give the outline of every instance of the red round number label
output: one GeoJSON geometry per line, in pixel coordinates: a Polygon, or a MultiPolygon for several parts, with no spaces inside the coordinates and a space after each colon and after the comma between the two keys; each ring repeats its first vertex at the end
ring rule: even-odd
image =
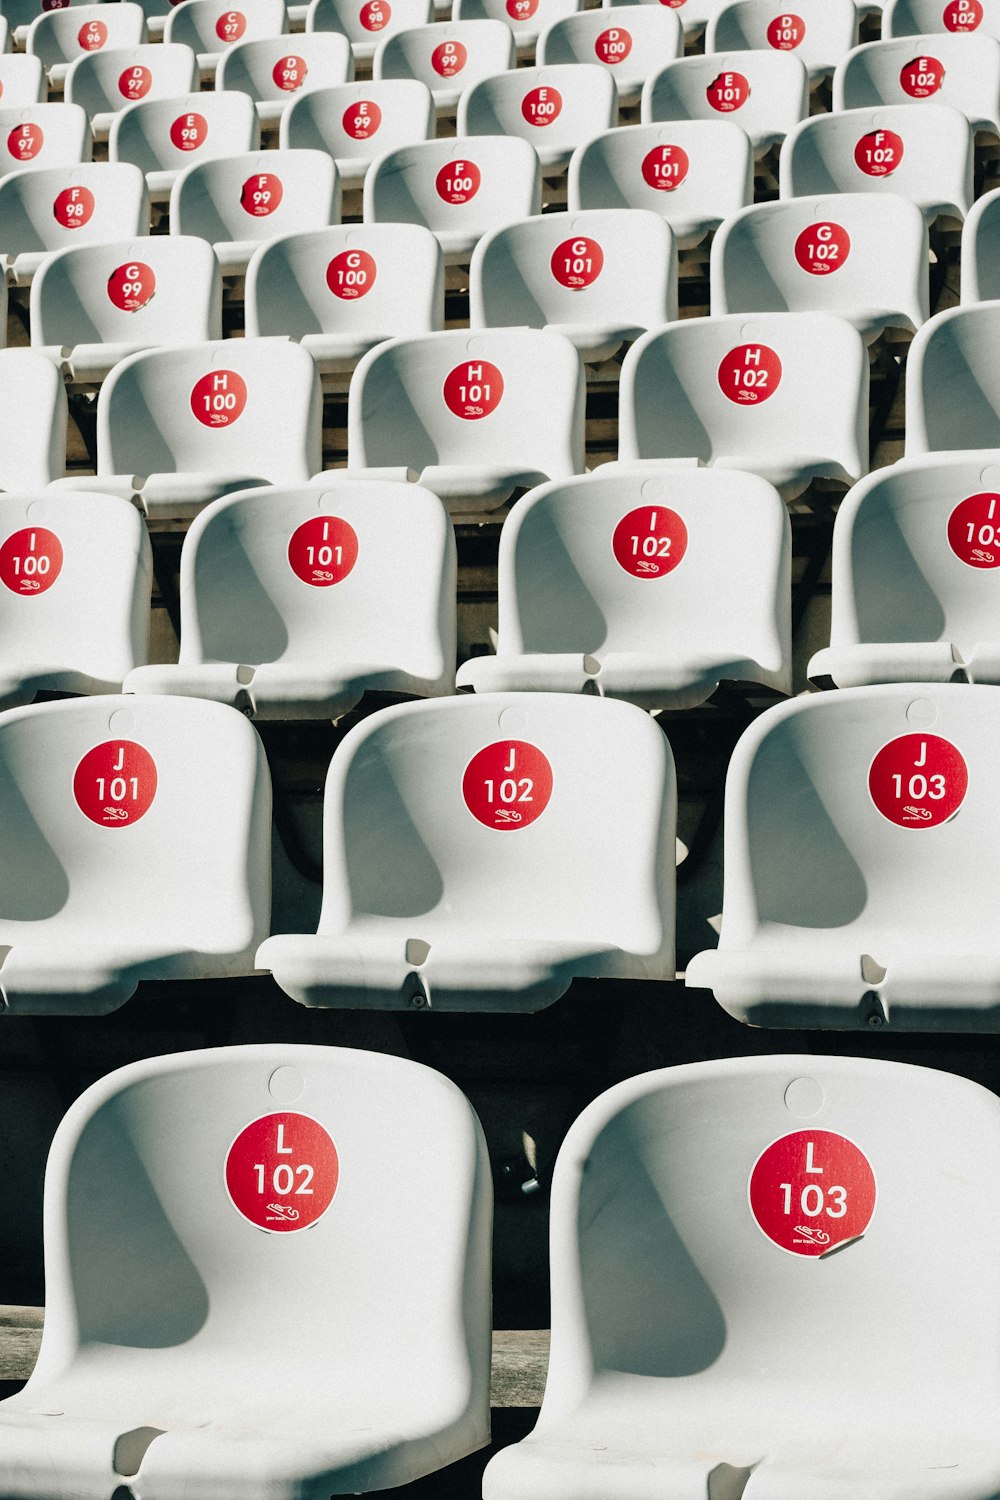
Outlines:
{"type": "Polygon", "coordinates": [[[848,232],[840,225],[830,222],[812,224],[800,233],[795,244],[795,258],[801,269],[815,276],[828,275],[841,269],[850,255],[851,241],[848,232]]]}
{"type": "Polygon", "coordinates": [[[749,344],[734,348],[723,358],[718,370],[718,382],[724,394],[736,404],[759,404],[769,399],[780,385],[782,374],[781,362],[776,352],[768,346],[749,344]]]}
{"type": "Polygon", "coordinates": [[[758,1158],[750,1174],[748,1186],[749,1207],[760,1230],[772,1242],[788,1253],[815,1258],[865,1234],[875,1212],[877,1192],[875,1174],[866,1156],[852,1141],[832,1131],[797,1131],[772,1142],[758,1158]]]}
{"type": "Polygon", "coordinates": [[[461,205],[471,200],[477,193],[481,184],[481,173],[475,163],[467,160],[455,160],[442,167],[436,176],[436,190],[440,198],[445,202],[452,205],[461,205]]]}
{"type": "Polygon", "coordinates": [[[533,17],[538,8],[539,0],[506,0],[506,10],[509,17],[516,21],[525,21],[533,17]]]}
{"type": "Polygon", "coordinates": [[[550,86],[542,86],[530,90],[524,97],[521,104],[521,113],[527,123],[535,127],[544,127],[553,123],[562,111],[562,96],[558,90],[550,86]]]}
{"type": "Polygon", "coordinates": [[[377,273],[376,261],[368,252],[361,250],[342,251],[331,260],[327,267],[326,282],[331,293],[342,300],[356,300],[368,294],[375,284],[377,273]]]}
{"type": "Polygon", "coordinates": [[[94,194],[85,186],[66,188],[54,198],[53,213],[56,220],[62,227],[72,230],[86,225],[92,216],[96,205],[94,194]]]}
{"type": "Polygon", "coordinates": [[[620,63],[628,57],[632,49],[632,37],[628,31],[619,27],[612,27],[599,34],[595,42],[594,52],[600,62],[612,66],[620,63]]]}
{"type": "Polygon", "coordinates": [[[492,414],[499,405],[503,395],[504,385],[502,374],[496,366],[487,361],[471,361],[455,367],[444,380],[443,393],[445,404],[454,415],[465,420],[477,420],[492,414]]]}
{"type": "Polygon", "coordinates": [[[961,808],[968,786],[968,769],[962,753],[946,739],[932,734],[912,733],[894,739],[880,749],[872,761],[868,779],[871,798],[879,812],[892,823],[905,828],[929,828],[948,822],[961,808]]]}
{"type": "Polygon", "coordinates": [[[464,69],[468,56],[467,49],[463,43],[454,41],[447,41],[438,45],[432,52],[431,59],[432,66],[437,74],[446,78],[454,77],[464,69]]]}
{"type": "Polygon", "coordinates": [[[974,568],[991,569],[1000,566],[1000,493],[982,492],[963,499],[953,510],[948,521],[948,540],[954,554],[964,563],[974,568]]]}
{"type": "Polygon", "coordinates": [[[38,124],[26,123],[16,127],[9,134],[7,140],[7,151],[16,161],[30,161],[38,155],[44,145],[44,132],[38,124]]]}
{"type": "Polygon", "coordinates": [[[944,76],[944,69],[939,60],[928,56],[914,58],[903,67],[900,74],[900,84],[904,92],[910,97],[919,99],[933,95],[940,89],[944,76]]]}
{"type": "Polygon", "coordinates": [[[41,9],[44,14],[54,10],[65,8],[70,4],[70,0],[42,0],[41,9]]]}
{"type": "Polygon", "coordinates": [[[304,59],[297,55],[289,55],[279,59],[272,70],[272,79],[276,87],[284,91],[294,91],[301,87],[308,73],[308,68],[304,59]]]}
{"type": "Polygon", "coordinates": [[[220,41],[226,44],[230,44],[242,38],[246,30],[246,16],[241,12],[233,10],[225,13],[217,20],[215,28],[216,34],[220,41]]]}
{"type": "Polygon", "coordinates": [[[550,799],[553,781],[551,765],[542,751],[526,741],[505,740],[490,745],[479,751],[467,765],[463,779],[463,795],[466,805],[475,818],[489,828],[501,830],[523,828],[541,816],[550,799]]]}
{"type": "Polygon", "coordinates": [[[785,13],[775,17],[767,27],[767,41],[772,49],[789,51],[800,47],[806,33],[806,27],[802,17],[792,13],[785,13]]]}
{"type": "Polygon", "coordinates": [[[328,587],[338,583],[348,576],[354,567],[358,556],[358,538],[352,526],[341,518],[333,516],[316,516],[301,524],[294,532],[288,544],[288,561],[292,570],[301,581],[314,587],[328,587]]]}
{"type": "Polygon", "coordinates": [[[225,1165],[226,1187],[235,1209],[254,1226],[270,1232],[285,1233],[308,1228],[324,1215],[336,1194],[339,1178],[339,1157],[330,1133],[311,1116],[290,1112],[279,1112],[257,1119],[243,1129],[230,1146],[225,1165]]]}
{"type": "Polygon", "coordinates": [[[858,141],[854,154],[856,166],[864,173],[872,177],[882,177],[890,175],[898,168],[902,161],[904,153],[904,144],[902,139],[896,132],[879,130],[867,134],[858,141]]]}
{"type": "Polygon", "coordinates": [[[59,577],[63,561],[63,548],[57,535],[46,528],[36,527],[18,530],[7,537],[0,547],[0,580],[12,592],[20,596],[33,596],[47,591],[59,577]]]}
{"type": "Polygon", "coordinates": [[[343,130],[353,140],[367,140],[379,130],[382,120],[382,112],[376,101],[362,100],[348,107],[342,118],[343,130]]]}
{"type": "Polygon", "coordinates": [[[244,211],[251,216],[260,217],[268,216],[277,210],[282,200],[283,190],[281,180],[273,173],[254,174],[244,182],[241,193],[240,204],[244,211]]]}
{"type": "Polygon", "coordinates": [[[113,740],[97,745],[82,758],[75,771],[73,786],[75,799],[81,811],[93,822],[103,827],[119,827],[136,823],[146,814],[153,802],[157,788],[157,773],[154,759],[143,746],[128,740],[113,740]]]}
{"type": "Polygon", "coordinates": [[[750,87],[748,79],[742,74],[735,72],[723,72],[715,78],[706,91],[706,97],[710,107],[719,112],[732,112],[741,108],[750,96],[750,87]]]}
{"type": "Polygon", "coordinates": [[[82,50],[89,52],[100,50],[106,43],[108,34],[107,27],[102,21],[92,20],[81,27],[78,33],[78,43],[82,50]]]}
{"type": "Polygon", "coordinates": [[[601,274],[604,264],[604,255],[601,245],[595,240],[584,237],[563,241],[554,251],[549,265],[555,281],[568,289],[577,290],[583,289],[593,284],[601,274]]]}
{"type": "Polygon", "coordinates": [[[970,32],[976,30],[981,25],[984,13],[980,0],[950,0],[944,11],[943,19],[946,29],[951,32],[970,32]]]}
{"type": "Polygon", "coordinates": [[[152,73],[148,67],[138,65],[125,69],[118,77],[118,89],[121,96],[128,101],[135,101],[141,99],[147,95],[152,85],[152,73]]]}
{"type": "Polygon", "coordinates": [[[237,420],[244,410],[247,402],[247,388],[244,379],[236,371],[222,369],[214,370],[200,378],[191,391],[190,403],[193,414],[205,426],[214,428],[228,426],[237,420]]]}
{"type": "Polygon", "coordinates": [[[372,32],[379,32],[387,26],[391,18],[391,7],[387,0],[369,0],[369,2],[362,6],[359,16],[361,26],[366,30],[372,32]]]}
{"type": "Polygon", "coordinates": [[[614,531],[612,544],[615,558],[624,571],[639,579],[653,579],[665,577],[681,563],[687,549],[688,533],[683,519],[675,512],[665,507],[645,506],[631,511],[620,520],[614,531]]]}
{"type": "Polygon", "coordinates": [[[117,267],[109,277],[107,288],[109,298],[115,307],[125,312],[135,312],[145,307],[156,293],[156,278],[152,267],[145,263],[129,263],[117,267]]]}
{"type": "Polygon", "coordinates": [[[668,144],[656,147],[649,151],[642,162],[642,176],[647,185],[657,191],[672,191],[681,186],[686,179],[690,168],[690,161],[687,153],[682,147],[668,144]]]}
{"type": "Polygon", "coordinates": [[[170,140],[176,149],[187,152],[196,150],[205,143],[208,133],[208,121],[201,113],[189,113],[178,116],[170,126],[170,140]]]}

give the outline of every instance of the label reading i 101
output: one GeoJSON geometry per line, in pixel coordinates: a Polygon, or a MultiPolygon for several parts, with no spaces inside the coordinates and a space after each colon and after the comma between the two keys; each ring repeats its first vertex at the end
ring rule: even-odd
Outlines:
{"type": "Polygon", "coordinates": [[[359,546],[357,534],[348,521],[332,515],[314,516],[299,525],[290,538],[287,551],[289,565],[300,580],[313,587],[328,587],[343,581],[353,570],[358,556],[359,546]]]}

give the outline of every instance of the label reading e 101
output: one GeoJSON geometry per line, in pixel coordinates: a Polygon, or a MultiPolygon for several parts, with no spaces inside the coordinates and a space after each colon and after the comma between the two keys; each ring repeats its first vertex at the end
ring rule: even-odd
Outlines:
{"type": "Polygon", "coordinates": [[[551,125],[561,113],[563,101],[561,93],[556,88],[549,86],[541,86],[529,90],[522,99],[521,108],[522,116],[529,125],[540,128],[551,125]]]}
{"type": "Polygon", "coordinates": [[[488,361],[470,361],[454,367],[446,377],[443,387],[443,398],[448,408],[455,416],[465,420],[479,420],[492,414],[500,404],[504,390],[504,379],[498,367],[488,361]]]}
{"type": "Polygon", "coordinates": [[[947,531],[949,543],[954,554],[968,566],[979,569],[992,569],[1000,566],[1000,494],[993,492],[981,492],[964,498],[953,510],[948,521],[947,531]]]}
{"type": "Polygon", "coordinates": [[[310,1116],[294,1112],[279,1112],[254,1120],[238,1134],[227,1152],[225,1171],[226,1189],[236,1210],[255,1227],[271,1232],[284,1233],[305,1229],[316,1223],[329,1208],[339,1184],[340,1166],[336,1147],[327,1129],[310,1116]]]}
{"type": "Polygon", "coordinates": [[[520,829],[535,821],[544,811],[550,799],[553,785],[552,769],[547,757],[536,745],[520,740],[505,740],[487,745],[471,759],[464,772],[462,790],[465,804],[474,817],[488,828],[500,830],[520,829]]]}
{"type": "Polygon", "coordinates": [[[639,579],[657,579],[667,576],[680,564],[687,550],[688,532],[683,517],[665,506],[643,506],[628,512],[615,527],[612,543],[615,558],[624,571],[639,579]]]}
{"type": "Polygon", "coordinates": [[[190,406],[195,417],[205,426],[215,428],[225,427],[235,422],[242,414],[247,404],[247,387],[242,375],[232,370],[221,369],[210,371],[197,381],[190,394],[190,406]]]}
{"type": "Polygon", "coordinates": [[[241,12],[236,10],[231,10],[218,17],[215,28],[217,38],[227,46],[241,39],[245,33],[247,24],[245,15],[241,12]]]}
{"type": "Polygon", "coordinates": [[[97,745],[85,754],[78,764],[74,776],[73,787],[76,804],[88,819],[103,827],[115,828],[135,824],[147,813],[155,797],[158,779],[154,759],[144,747],[134,741],[114,740],[97,745]]]}
{"type": "Polygon", "coordinates": [[[356,300],[368,294],[374,285],[377,277],[377,265],[375,259],[365,250],[347,250],[339,253],[329,262],[326,272],[326,283],[332,294],[342,300],[356,300]]]}
{"type": "Polygon", "coordinates": [[[642,176],[647,185],[657,191],[672,191],[681,186],[686,179],[690,168],[690,159],[685,150],[678,145],[666,144],[651,149],[644,158],[642,164],[642,176]]]}
{"type": "Polygon", "coordinates": [[[782,366],[778,354],[770,347],[758,344],[747,344],[733,349],[722,359],[718,371],[718,383],[725,396],[734,403],[743,405],[760,404],[769,399],[779,387],[782,376],[782,366]]]}
{"type": "Polygon", "coordinates": [[[295,91],[301,87],[308,73],[308,68],[306,62],[300,55],[285,55],[276,62],[272,70],[272,79],[276,87],[284,91],[295,91]]]}
{"type": "Polygon", "coordinates": [[[581,290],[593,284],[601,274],[604,266],[604,255],[602,247],[596,240],[584,236],[564,241],[555,248],[550,261],[550,268],[553,278],[561,285],[572,290],[581,290]]]}
{"type": "Polygon", "coordinates": [[[792,13],[783,13],[773,18],[769,24],[766,33],[768,44],[772,49],[790,51],[799,47],[804,39],[806,32],[805,22],[799,15],[792,13]]]}
{"type": "Polygon", "coordinates": [[[118,79],[117,85],[120,96],[131,102],[141,99],[147,95],[152,85],[153,77],[150,69],[142,65],[135,65],[122,71],[118,79]]]}
{"type": "Polygon", "coordinates": [[[866,1233],[875,1212],[877,1189],[874,1172],[865,1154],[848,1138],[827,1130],[793,1132],[772,1142],[758,1157],[748,1180],[748,1201],[754,1219],[761,1232],[778,1247],[791,1254],[816,1258],[866,1233]]]}
{"type": "Polygon", "coordinates": [[[47,591],[59,577],[63,562],[63,549],[59,537],[50,530],[40,527],[30,527],[17,530],[8,536],[0,546],[0,581],[12,592],[21,597],[33,597],[47,591]]]}
{"type": "Polygon", "coordinates": [[[904,143],[901,137],[893,131],[877,130],[864,135],[858,142],[854,153],[855,163],[862,172],[872,177],[885,177],[895,172],[901,164],[904,154],[904,143]]]}
{"type": "Polygon", "coordinates": [[[84,186],[68,187],[58,194],[53,203],[53,213],[56,220],[66,230],[75,230],[87,224],[92,216],[97,203],[95,197],[90,189],[84,186]]]}
{"type": "Polygon", "coordinates": [[[431,55],[431,63],[436,73],[445,78],[454,77],[464,69],[468,56],[467,48],[459,41],[450,40],[442,43],[435,47],[431,55]]]}
{"type": "Polygon", "coordinates": [[[44,132],[37,123],[28,122],[14,128],[9,134],[7,140],[7,152],[17,161],[30,161],[38,155],[44,144],[44,132]]]}
{"type": "Polygon", "coordinates": [[[820,222],[809,226],[800,233],[796,240],[794,250],[796,260],[801,269],[815,276],[828,275],[841,269],[849,257],[851,246],[850,234],[842,226],[832,222],[820,222]]]}
{"type": "Polygon", "coordinates": [[[594,52],[599,62],[612,66],[619,64],[628,57],[632,49],[633,43],[631,34],[622,27],[611,27],[600,33],[595,41],[594,52]]]}
{"type": "Polygon", "coordinates": [[[946,29],[951,32],[968,32],[975,31],[981,25],[984,14],[981,0],[949,0],[942,15],[946,29]]]}
{"type": "Polygon", "coordinates": [[[475,196],[481,186],[481,171],[473,161],[461,159],[448,163],[439,170],[435,182],[437,194],[445,202],[454,206],[463,205],[475,196]]]}
{"type": "Polygon", "coordinates": [[[725,72],[718,75],[706,89],[706,99],[712,109],[722,113],[738,111],[750,98],[750,87],[749,80],[739,72],[725,72]]]}
{"type": "Polygon", "coordinates": [[[152,267],[145,263],[136,262],[119,266],[112,272],[107,284],[108,299],[120,310],[131,313],[143,309],[156,293],[156,278],[152,267]]]}
{"type": "Polygon", "coordinates": [[[260,173],[251,175],[243,184],[240,199],[241,208],[248,214],[255,217],[265,217],[275,212],[280,205],[283,197],[283,186],[279,177],[273,173],[260,173]]]}
{"type": "Polygon", "coordinates": [[[287,554],[290,568],[301,581],[313,587],[329,587],[343,581],[352,571],[357,561],[359,546],[357,534],[348,521],[332,515],[313,516],[297,527],[289,540],[287,554]]]}
{"type": "Polygon", "coordinates": [[[889,742],[876,753],[869,770],[868,785],[871,798],[881,816],[900,827],[923,829],[936,827],[949,821],[960,809],[968,789],[968,768],[961,751],[947,739],[936,735],[910,732],[889,742]]]}

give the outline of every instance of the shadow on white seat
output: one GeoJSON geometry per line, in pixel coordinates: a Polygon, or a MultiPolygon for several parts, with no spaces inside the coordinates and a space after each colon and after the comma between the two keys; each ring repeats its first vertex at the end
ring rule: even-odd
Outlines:
{"type": "Polygon", "coordinates": [[[354,75],[353,57],[347,39],[335,33],[298,34],[293,42],[281,37],[268,37],[237,43],[221,56],[216,77],[216,90],[240,90],[253,98],[261,125],[272,127],[280,123],[289,105],[305,91],[350,82],[354,75]]]}
{"type": "Polygon", "coordinates": [[[980,30],[1000,39],[1000,0],[886,0],[882,21],[882,37],[887,38],[944,32],[974,32],[980,30]]]}
{"type": "Polygon", "coordinates": [[[287,31],[287,17],[284,0],[254,0],[250,3],[228,0],[186,0],[168,13],[163,32],[163,41],[183,43],[195,50],[203,79],[213,79],[222,54],[233,45],[263,37],[279,36],[287,31]]]}
{"type": "Polygon", "coordinates": [[[434,20],[434,0],[310,0],[305,23],[307,32],[318,31],[339,32],[349,38],[356,61],[372,58],[378,45],[389,36],[413,26],[425,25],[434,20]]]}
{"type": "Polygon", "coordinates": [[[7,108],[0,106],[0,175],[29,166],[36,168],[74,166],[90,160],[92,148],[91,129],[86,113],[78,106],[71,103],[45,103],[7,108]]]}
{"type": "Polygon", "coordinates": [[[542,67],[519,68],[484,79],[463,93],[459,104],[457,128],[458,136],[524,138],[536,152],[543,169],[552,174],[564,171],[577,144],[614,126],[617,119],[617,100],[615,84],[608,70],[593,63],[575,63],[542,67]]]}
{"type": "Polygon", "coordinates": [[[48,93],[48,84],[40,59],[25,53],[0,54],[0,94],[4,107],[11,108],[44,102],[48,93]]]}
{"type": "Polygon", "coordinates": [[[374,159],[385,152],[435,137],[435,113],[431,91],[417,80],[401,80],[355,83],[309,91],[293,99],[282,118],[278,141],[282,148],[322,149],[334,158],[343,188],[361,185],[374,159]]]}
{"type": "Polygon", "coordinates": [[[129,162],[139,168],[145,176],[151,200],[156,203],[166,203],[178,175],[193,164],[218,157],[258,151],[260,142],[259,122],[252,100],[238,91],[195,92],[173,98],[144,100],[126,107],[115,116],[110,128],[109,160],[129,162]]]}
{"type": "Polygon", "coordinates": [[[438,112],[453,112],[463,91],[479,81],[514,67],[517,59],[511,29],[498,20],[483,19],[471,21],[437,21],[427,26],[412,27],[388,37],[378,46],[373,63],[373,77],[377,80],[417,78],[431,89],[438,112]]]}
{"type": "Polygon", "coordinates": [[[794,52],[809,70],[811,80],[815,82],[830,74],[841,59],[858,43],[859,14],[853,0],[796,0],[794,12],[790,8],[783,13],[773,0],[729,0],[717,8],[709,22],[706,38],[706,53],[771,49],[794,52]]]}
{"type": "Polygon", "coordinates": [[[996,138],[1000,133],[1000,40],[981,31],[971,34],[941,34],[919,37],[904,37],[860,45],[839,63],[834,76],[834,111],[891,105],[922,105],[925,99],[954,107],[964,112],[974,130],[996,138]]]}
{"type": "Polygon", "coordinates": [[[1000,301],[952,308],[931,318],[913,341],[907,363],[906,414],[906,455],[908,459],[928,452],[1000,447],[1000,368],[995,357],[996,340],[1000,333],[1000,301]]]}
{"type": "Polygon", "coordinates": [[[661,5],[638,4],[618,7],[612,18],[600,10],[580,11],[552,22],[544,29],[538,41],[537,58],[539,65],[582,63],[602,65],[609,71],[615,83],[618,101],[622,105],[637,102],[646,79],[669,60],[683,55],[683,29],[676,12],[661,5]]]}
{"type": "Polygon", "coordinates": [[[42,488],[65,475],[68,411],[65,389],[58,368],[44,356],[23,348],[0,350],[0,490],[17,491],[42,488]]]}
{"type": "Polygon", "coordinates": [[[966,218],[961,245],[961,301],[963,306],[985,301],[1000,300],[1000,190],[995,189],[977,199],[966,218]]]}
{"type": "Polygon", "coordinates": [[[193,50],[180,44],[146,43],[134,46],[85,54],[71,64],[65,79],[65,99],[83,107],[92,123],[95,139],[107,140],[115,116],[128,105],[144,99],[171,98],[198,90],[197,61],[193,50]]]}
{"type": "Polygon", "coordinates": [[[80,56],[100,50],[130,47],[146,41],[145,20],[141,7],[132,0],[122,0],[109,12],[104,4],[72,6],[39,14],[30,26],[26,43],[26,52],[39,58],[52,85],[63,84],[69,65],[80,56]]]}
{"type": "Polygon", "coordinates": [[[641,120],[644,125],[661,121],[728,119],[744,128],[759,155],[780,142],[809,114],[809,74],[795,53],[766,50],[719,53],[708,56],[689,56],[669,63],[649,77],[642,91],[641,120]]]}
{"type": "Polygon", "coordinates": [[[73,245],[148,235],[150,226],[149,204],[144,176],[134,165],[122,162],[89,162],[73,166],[46,168],[22,168],[0,179],[0,250],[16,285],[29,285],[45,254],[73,245]]]}

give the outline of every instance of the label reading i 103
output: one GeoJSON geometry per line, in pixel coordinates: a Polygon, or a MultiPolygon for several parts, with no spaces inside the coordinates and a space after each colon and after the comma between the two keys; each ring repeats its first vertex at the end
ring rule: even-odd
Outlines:
{"type": "Polygon", "coordinates": [[[41,526],[19,529],[7,537],[0,548],[0,580],[12,592],[22,597],[33,597],[47,591],[58,579],[63,563],[63,549],[57,534],[41,526]]]}
{"type": "Polygon", "coordinates": [[[962,753],[948,740],[936,735],[910,733],[888,742],[875,755],[869,771],[869,791],[876,808],[889,821],[904,828],[932,828],[947,822],[959,811],[968,789],[968,769],[962,753]]]}
{"type": "Polygon", "coordinates": [[[300,580],[313,587],[328,587],[343,581],[352,571],[357,560],[359,548],[357,535],[350,523],[340,517],[326,515],[312,517],[297,527],[290,538],[287,551],[289,565],[300,580]]]}
{"type": "Polygon", "coordinates": [[[340,1167],[338,1153],[328,1130],[312,1117],[295,1112],[278,1112],[252,1121],[237,1136],[228,1150],[225,1166],[226,1187],[235,1209],[255,1227],[280,1234],[311,1227],[327,1211],[338,1188],[340,1167]]]}
{"type": "Polygon", "coordinates": [[[950,546],[955,555],[964,563],[973,568],[990,570],[1000,566],[1000,494],[993,492],[981,492],[965,498],[956,506],[949,517],[947,531],[950,546]]]}
{"type": "Polygon", "coordinates": [[[503,830],[523,828],[541,816],[550,800],[553,782],[551,765],[542,751],[534,745],[521,740],[505,740],[485,746],[471,759],[464,773],[462,786],[464,802],[474,817],[488,828],[503,830]]]}
{"type": "Polygon", "coordinates": [[[748,1180],[748,1198],[752,1215],[763,1235],[790,1254],[816,1258],[849,1240],[857,1239],[867,1231],[875,1210],[877,1192],[874,1172],[865,1154],[849,1139],[828,1130],[793,1132],[771,1143],[758,1157],[748,1180]]]}
{"type": "Polygon", "coordinates": [[[493,413],[500,404],[504,390],[504,381],[501,371],[489,361],[472,361],[455,366],[447,376],[443,388],[443,398],[449,410],[456,416],[464,420],[479,420],[493,413]]]}
{"type": "Polygon", "coordinates": [[[760,404],[769,399],[779,387],[782,376],[782,364],[776,352],[768,346],[749,344],[734,348],[721,361],[718,371],[718,383],[725,396],[736,404],[760,404]]]}
{"type": "Polygon", "coordinates": [[[628,573],[639,579],[655,579],[665,577],[679,565],[687,551],[688,533],[684,521],[675,511],[663,506],[645,506],[631,511],[618,522],[613,535],[613,551],[618,564],[628,573]]]}
{"type": "Polygon", "coordinates": [[[154,760],[144,747],[131,740],[104,742],[83,755],[75,771],[73,785],[75,799],[80,809],[92,822],[105,827],[120,827],[134,824],[147,813],[156,795],[158,777],[154,760]]]}

